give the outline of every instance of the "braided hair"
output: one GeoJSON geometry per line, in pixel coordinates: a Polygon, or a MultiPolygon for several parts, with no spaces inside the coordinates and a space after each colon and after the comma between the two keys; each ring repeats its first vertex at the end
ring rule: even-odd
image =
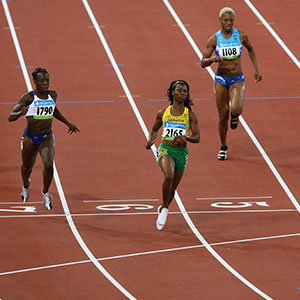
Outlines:
{"type": "Polygon", "coordinates": [[[177,84],[182,84],[186,85],[187,89],[187,97],[185,101],[184,102],[184,106],[191,110],[191,106],[193,105],[192,99],[190,99],[190,92],[189,94],[190,89],[188,83],[186,81],[182,80],[174,80],[176,81],[172,81],[167,92],[168,97],[171,104],[172,106],[174,99],[174,97],[172,93],[175,88],[177,84]]]}
{"type": "Polygon", "coordinates": [[[41,73],[48,74],[47,70],[45,68],[41,68],[40,67],[36,68],[32,74],[33,79],[36,80],[38,72],[39,73],[41,73]]]}

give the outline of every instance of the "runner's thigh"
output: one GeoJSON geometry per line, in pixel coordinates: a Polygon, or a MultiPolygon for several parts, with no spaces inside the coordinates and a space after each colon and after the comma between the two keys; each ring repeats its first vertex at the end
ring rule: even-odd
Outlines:
{"type": "Polygon", "coordinates": [[[215,95],[216,103],[219,114],[222,114],[228,112],[229,108],[229,96],[228,89],[224,86],[218,83],[215,83],[215,95]]]}
{"type": "Polygon", "coordinates": [[[34,164],[37,156],[38,150],[33,142],[27,135],[23,134],[22,140],[21,142],[22,160],[24,166],[28,167],[32,167],[34,164]]]}

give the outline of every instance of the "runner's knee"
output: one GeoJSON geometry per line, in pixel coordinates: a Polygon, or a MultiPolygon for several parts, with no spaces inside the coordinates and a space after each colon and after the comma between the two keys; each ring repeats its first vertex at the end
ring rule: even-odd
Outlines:
{"type": "Polygon", "coordinates": [[[172,183],[173,181],[174,175],[172,173],[168,172],[166,174],[165,172],[164,179],[165,181],[169,183],[172,183]]]}
{"type": "Polygon", "coordinates": [[[236,117],[242,114],[243,110],[243,108],[241,107],[232,107],[231,110],[231,114],[235,117],[236,117]]]}
{"type": "Polygon", "coordinates": [[[229,119],[229,110],[228,112],[220,114],[219,115],[219,123],[222,125],[226,125],[229,119]]]}
{"type": "Polygon", "coordinates": [[[50,163],[47,162],[44,164],[44,168],[45,172],[53,172],[53,163],[52,162],[50,163]]]}

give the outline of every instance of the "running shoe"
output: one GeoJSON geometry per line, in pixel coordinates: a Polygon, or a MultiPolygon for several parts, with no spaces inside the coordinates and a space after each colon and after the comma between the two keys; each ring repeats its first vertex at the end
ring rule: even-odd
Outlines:
{"type": "Polygon", "coordinates": [[[48,193],[50,192],[45,193],[45,195],[42,191],[42,193],[44,201],[44,205],[47,210],[51,210],[53,207],[52,198],[51,200],[52,196],[48,193]]]}
{"type": "Polygon", "coordinates": [[[233,117],[232,113],[231,115],[230,126],[232,130],[236,129],[238,126],[239,121],[239,117],[233,117]]]}
{"type": "Polygon", "coordinates": [[[23,203],[27,202],[27,201],[29,197],[30,191],[30,187],[31,181],[29,178],[29,185],[27,189],[22,186],[21,198],[22,202],[25,202],[23,203]]]}
{"type": "Polygon", "coordinates": [[[221,146],[218,154],[217,155],[218,160],[227,160],[227,155],[228,147],[226,146],[221,146]]]}
{"type": "Polygon", "coordinates": [[[158,230],[162,230],[164,228],[167,218],[167,214],[168,216],[169,209],[165,208],[162,208],[162,210],[160,205],[158,208],[158,217],[156,222],[156,226],[158,230]],[[160,210],[161,208],[161,212],[160,210]]]}

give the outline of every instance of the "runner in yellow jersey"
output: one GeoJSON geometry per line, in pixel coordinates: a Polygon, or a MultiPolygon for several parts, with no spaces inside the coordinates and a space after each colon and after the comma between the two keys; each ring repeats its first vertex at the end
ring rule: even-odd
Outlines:
{"type": "Polygon", "coordinates": [[[162,142],[157,150],[157,157],[159,165],[164,175],[164,180],[162,186],[163,201],[162,205],[158,207],[158,217],[156,223],[157,230],[162,230],[166,222],[170,204],[174,197],[175,191],[181,180],[186,166],[188,154],[187,142],[195,143],[199,143],[200,139],[200,133],[197,116],[191,109],[192,101],[189,94],[189,86],[187,82],[183,80],[172,81],[168,90],[168,95],[171,105],[164,109],[159,110],[149,135],[146,145],[146,149],[150,149],[155,142],[158,131],[162,126],[162,142]]]}

